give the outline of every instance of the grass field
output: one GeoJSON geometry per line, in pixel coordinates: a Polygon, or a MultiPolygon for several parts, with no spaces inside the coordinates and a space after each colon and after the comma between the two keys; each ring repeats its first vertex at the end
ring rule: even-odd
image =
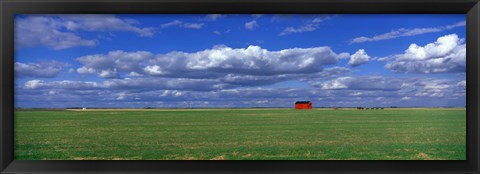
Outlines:
{"type": "Polygon", "coordinates": [[[136,160],[203,160],[207,159],[226,160],[300,160],[304,159],[341,160],[466,160],[466,116],[465,109],[396,109],[374,110],[333,110],[329,109],[317,110],[269,109],[185,109],[113,110],[103,110],[17,111],[15,115],[15,160],[59,159],[64,160],[101,160],[106,159],[121,160],[125,159],[136,160]]]}

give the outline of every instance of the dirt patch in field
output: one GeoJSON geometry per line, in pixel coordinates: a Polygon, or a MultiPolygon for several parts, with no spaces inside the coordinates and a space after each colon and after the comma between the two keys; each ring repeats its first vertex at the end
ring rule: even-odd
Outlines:
{"type": "Polygon", "coordinates": [[[72,159],[77,160],[102,160],[102,158],[94,157],[75,157],[72,159]]]}
{"type": "Polygon", "coordinates": [[[223,156],[218,156],[211,159],[212,160],[225,160],[227,159],[223,156]]]}
{"type": "Polygon", "coordinates": [[[188,157],[176,157],[175,160],[198,160],[198,158],[190,156],[186,156],[188,157]]]}
{"type": "Polygon", "coordinates": [[[431,160],[434,158],[431,158],[428,154],[421,152],[417,154],[416,157],[419,158],[423,159],[424,160],[431,160]]]}
{"type": "Polygon", "coordinates": [[[236,156],[239,155],[239,152],[235,151],[231,153],[233,154],[232,155],[236,156]]]}
{"type": "Polygon", "coordinates": [[[247,155],[243,155],[242,157],[246,158],[254,156],[251,154],[245,154],[247,155]]]}

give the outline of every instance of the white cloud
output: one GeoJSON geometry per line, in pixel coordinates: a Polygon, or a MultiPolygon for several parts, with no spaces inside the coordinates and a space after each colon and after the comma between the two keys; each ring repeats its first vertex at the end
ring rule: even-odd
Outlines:
{"type": "Polygon", "coordinates": [[[182,27],[192,29],[200,29],[202,28],[204,24],[202,23],[184,23],[182,26],[182,27]]]}
{"type": "Polygon", "coordinates": [[[31,80],[24,83],[24,89],[45,89],[52,90],[56,89],[71,90],[75,89],[78,90],[101,90],[99,91],[108,90],[140,90],[144,91],[159,90],[177,90],[200,91],[214,91],[216,90],[232,88],[234,86],[223,83],[219,80],[215,79],[193,79],[171,78],[157,78],[148,77],[144,78],[134,78],[116,79],[112,79],[106,80],[102,82],[84,81],[73,81],[69,80],[55,81],[31,80]]]}
{"type": "Polygon", "coordinates": [[[353,78],[349,77],[343,77],[324,83],[323,83],[320,85],[321,89],[331,90],[332,89],[347,89],[348,87],[345,83],[345,81],[349,81],[353,78]]]}
{"type": "Polygon", "coordinates": [[[94,32],[92,31],[113,32],[132,32],[136,33],[140,36],[145,37],[149,37],[154,35],[154,28],[141,28],[133,25],[138,23],[137,21],[129,19],[125,20],[119,18],[114,15],[102,14],[82,14],[80,15],[59,15],[62,21],[62,25],[68,30],[74,31],[79,30],[87,31],[94,32]]]}
{"type": "Polygon", "coordinates": [[[341,74],[351,72],[348,68],[340,67],[324,68],[324,66],[337,63],[339,56],[328,47],[294,48],[275,51],[266,50],[258,46],[250,46],[246,48],[231,48],[223,45],[219,45],[212,48],[196,52],[172,52],[156,55],[146,51],[126,52],[121,50],[113,51],[104,54],[86,55],[75,59],[83,65],[76,69],[78,74],[94,74],[102,78],[108,79],[105,84],[85,83],[76,84],[72,81],[57,82],[56,85],[61,86],[71,85],[87,87],[87,88],[116,85],[121,86],[135,86],[135,88],[144,88],[140,85],[136,86],[133,84],[142,84],[146,87],[153,86],[160,88],[171,83],[190,84],[192,89],[222,89],[237,86],[258,86],[274,84],[280,82],[295,79],[305,81],[309,79],[326,79],[336,77],[341,74]],[[143,79],[138,81],[133,81],[128,78],[143,79]],[[130,77],[117,82],[123,76],[130,77]],[[173,78],[181,81],[173,82],[173,78]],[[207,87],[201,84],[210,84],[207,87]],[[197,81],[181,80],[188,79],[197,81]]]}
{"type": "Polygon", "coordinates": [[[349,60],[348,64],[352,66],[357,66],[363,64],[368,63],[370,56],[366,53],[364,49],[359,49],[357,52],[350,56],[350,60],[349,60]]]}
{"type": "Polygon", "coordinates": [[[31,63],[27,63],[15,62],[14,67],[15,75],[18,77],[35,77],[52,78],[57,76],[65,67],[70,66],[69,64],[55,61],[47,61],[49,62],[31,63]]]}
{"type": "Polygon", "coordinates": [[[161,28],[166,28],[170,27],[177,26],[181,25],[183,22],[179,20],[174,20],[174,21],[166,23],[160,25],[161,28]]]}
{"type": "Polygon", "coordinates": [[[222,73],[226,72],[238,74],[267,75],[297,73],[318,72],[322,71],[324,65],[333,64],[337,63],[337,55],[328,47],[298,48],[287,49],[276,51],[270,51],[257,46],[250,46],[246,48],[232,48],[225,46],[217,46],[213,48],[191,53],[181,52],[171,52],[163,55],[159,55],[153,60],[149,64],[146,68],[146,73],[153,75],[166,75],[164,76],[188,74],[199,76],[203,73],[205,77],[213,74],[211,73],[222,73]]]}
{"type": "Polygon", "coordinates": [[[364,76],[352,77],[349,76],[345,77],[341,77],[325,82],[314,84],[314,85],[318,86],[323,89],[333,90],[338,89],[361,90],[374,90],[393,91],[401,89],[401,86],[404,80],[395,78],[391,78],[380,76],[376,76],[368,77],[364,76]]]}
{"type": "Polygon", "coordinates": [[[121,92],[117,94],[116,100],[125,100],[127,98],[128,94],[125,92],[121,92]]]}
{"type": "Polygon", "coordinates": [[[219,31],[217,30],[213,31],[213,34],[220,35],[230,33],[231,31],[232,30],[228,29],[224,31],[219,31]]]}
{"type": "Polygon", "coordinates": [[[457,86],[458,86],[462,88],[466,89],[466,80],[463,80],[459,82],[458,81],[457,86]]]}
{"type": "Polygon", "coordinates": [[[111,69],[107,70],[100,70],[99,74],[98,72],[99,77],[106,78],[119,78],[119,75],[116,69],[110,70],[111,69]]]}
{"type": "Polygon", "coordinates": [[[96,31],[107,32],[134,32],[141,36],[154,36],[154,28],[142,28],[134,26],[137,21],[120,19],[113,15],[29,15],[25,17],[15,17],[15,44],[16,48],[25,48],[39,46],[44,46],[55,50],[68,49],[66,48],[89,46],[89,47],[97,45],[97,41],[93,39],[86,39],[79,36],[76,32],[79,31],[85,31],[92,32],[96,31]]]}
{"type": "Polygon", "coordinates": [[[461,89],[462,88],[456,85],[457,84],[463,82],[461,81],[457,82],[448,80],[438,79],[433,79],[427,81],[427,80],[419,82],[418,85],[422,86],[423,88],[416,90],[414,96],[427,97],[442,97],[447,95],[451,95],[453,93],[461,91],[465,92],[465,90],[461,89]]]}
{"type": "Polygon", "coordinates": [[[77,73],[82,74],[92,74],[96,73],[96,70],[92,68],[82,67],[77,69],[77,73]]]}
{"type": "Polygon", "coordinates": [[[179,20],[174,20],[174,21],[163,24],[160,25],[161,28],[176,27],[174,26],[179,27],[191,29],[201,29],[204,25],[204,23],[186,23],[179,20]]]}
{"type": "Polygon", "coordinates": [[[177,52],[175,51],[164,54],[154,55],[152,53],[143,51],[131,52],[119,51],[112,51],[106,54],[87,55],[75,59],[83,65],[77,69],[77,73],[82,74],[95,74],[102,78],[123,78],[122,76],[137,78],[138,77],[148,77],[153,76],[158,77],[179,78],[202,79],[218,79],[224,83],[236,85],[249,86],[255,86],[271,84],[292,79],[308,80],[308,78],[312,79],[322,79],[335,77],[341,74],[350,72],[350,69],[341,67],[333,67],[324,69],[324,65],[331,65],[337,63],[339,56],[328,47],[294,48],[275,51],[266,50],[258,46],[250,46],[246,48],[231,48],[223,45],[219,45],[212,48],[196,52],[177,52]]]}
{"type": "Polygon", "coordinates": [[[251,20],[253,21],[247,22],[245,24],[245,28],[248,30],[252,30],[258,27],[259,26],[255,20],[251,20]]]}
{"type": "Polygon", "coordinates": [[[25,82],[25,85],[24,83],[25,88],[30,89],[34,89],[44,85],[44,81],[40,80],[32,80],[25,82]]]}
{"type": "Polygon", "coordinates": [[[83,66],[77,69],[78,74],[90,74],[97,73],[100,77],[107,78],[118,78],[120,72],[135,72],[139,74],[142,70],[141,63],[149,59],[153,58],[153,54],[149,52],[144,51],[130,52],[126,52],[119,50],[115,51],[111,51],[106,55],[100,54],[83,56],[76,59],[80,62],[83,66]]]}
{"type": "Polygon", "coordinates": [[[313,84],[330,93],[329,97],[337,101],[346,100],[356,100],[350,96],[359,96],[363,97],[364,102],[367,97],[373,100],[381,98],[382,101],[395,102],[401,101],[405,103],[410,103],[410,107],[414,102],[416,107],[428,105],[427,103],[431,102],[435,103],[434,106],[446,106],[450,105],[446,98],[453,99],[465,102],[465,99],[457,96],[465,96],[466,90],[462,86],[464,80],[441,79],[421,78],[394,78],[383,76],[376,76],[372,77],[362,76],[351,77],[347,76],[324,82],[313,84]],[[445,100],[439,100],[437,99],[444,96],[445,100]]]}
{"type": "Polygon", "coordinates": [[[163,93],[159,95],[162,97],[181,97],[187,95],[187,93],[185,92],[180,91],[176,90],[165,90],[162,92],[163,93]]]}
{"type": "Polygon", "coordinates": [[[135,72],[131,72],[126,76],[135,77],[139,77],[144,76],[142,74],[135,72]]]}
{"type": "Polygon", "coordinates": [[[249,75],[228,74],[221,78],[220,80],[225,83],[236,85],[247,86],[258,86],[275,84],[275,83],[292,79],[297,76],[295,75],[271,75],[267,76],[249,75]]]}
{"type": "Polygon", "coordinates": [[[407,29],[403,28],[391,31],[391,32],[373,36],[374,37],[366,37],[364,36],[355,38],[350,42],[352,43],[356,43],[369,42],[385,40],[394,39],[394,38],[412,36],[424,34],[428,33],[439,32],[451,29],[458,27],[462,27],[466,25],[466,21],[462,21],[451,25],[442,26],[433,28],[417,28],[407,29]]]}
{"type": "Polygon", "coordinates": [[[382,62],[390,61],[392,58],[392,57],[387,56],[385,57],[380,57],[376,59],[377,61],[382,62]]]}
{"type": "Polygon", "coordinates": [[[144,70],[147,74],[154,75],[162,75],[166,74],[166,72],[162,72],[161,67],[157,65],[149,65],[151,66],[146,66],[144,69],[144,70]]]}
{"type": "Polygon", "coordinates": [[[321,16],[314,18],[312,21],[312,23],[320,23],[331,19],[333,17],[329,16],[321,16]]]}
{"type": "Polygon", "coordinates": [[[338,59],[345,59],[350,58],[351,55],[348,53],[345,52],[343,53],[338,54],[338,59]]]}
{"type": "Polygon", "coordinates": [[[298,33],[314,31],[317,29],[318,25],[316,24],[309,23],[299,27],[288,27],[283,30],[280,34],[281,35],[285,35],[293,33],[298,33]]]}
{"type": "Polygon", "coordinates": [[[62,22],[56,19],[50,17],[38,16],[31,16],[24,18],[15,18],[15,48],[24,48],[33,47],[41,45],[45,46],[51,49],[58,50],[74,47],[85,46],[95,46],[97,41],[93,40],[84,39],[71,32],[61,31],[62,22]]]}
{"type": "Polygon", "coordinates": [[[320,23],[330,19],[332,18],[329,16],[319,16],[321,17],[317,17],[310,21],[310,22],[298,27],[288,27],[283,30],[280,34],[281,36],[294,33],[299,33],[315,31],[319,26],[320,23]]]}
{"type": "Polygon", "coordinates": [[[451,35],[440,36],[435,42],[427,44],[424,46],[419,46],[415,44],[411,44],[404,54],[394,55],[394,60],[386,64],[385,68],[396,72],[415,73],[441,73],[462,72],[466,72],[466,46],[464,43],[464,39],[460,39],[456,34],[449,34],[451,35]]]}

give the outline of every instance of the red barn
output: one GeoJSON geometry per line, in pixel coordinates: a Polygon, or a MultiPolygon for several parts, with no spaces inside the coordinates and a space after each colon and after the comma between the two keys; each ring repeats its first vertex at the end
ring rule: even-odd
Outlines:
{"type": "Polygon", "coordinates": [[[310,101],[299,101],[295,102],[295,109],[312,109],[312,102],[310,101]]]}

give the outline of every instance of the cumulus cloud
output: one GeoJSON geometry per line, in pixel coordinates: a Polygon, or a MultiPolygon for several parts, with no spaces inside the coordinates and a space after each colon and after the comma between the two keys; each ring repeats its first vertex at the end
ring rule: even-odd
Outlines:
{"type": "Polygon", "coordinates": [[[149,52],[144,51],[130,52],[126,52],[120,50],[112,51],[105,55],[103,54],[89,55],[80,57],[75,60],[80,62],[83,66],[77,69],[78,74],[93,74],[95,73],[104,78],[118,78],[120,72],[133,72],[137,74],[142,71],[141,64],[145,60],[153,58],[153,54],[149,52]]]}
{"type": "Polygon", "coordinates": [[[250,46],[246,48],[232,48],[225,46],[217,46],[213,48],[191,53],[181,52],[172,52],[162,55],[158,55],[155,59],[150,61],[148,66],[144,68],[145,72],[151,75],[170,76],[174,74],[178,74],[196,72],[202,72],[206,75],[212,75],[209,73],[225,73],[225,72],[237,74],[260,75],[271,75],[297,73],[309,73],[322,71],[324,65],[334,64],[337,63],[337,55],[328,47],[298,48],[294,48],[275,51],[270,51],[257,46],[250,46]]]}
{"type": "Polygon", "coordinates": [[[357,66],[363,64],[368,63],[370,56],[366,53],[364,49],[359,49],[357,52],[350,56],[350,60],[349,60],[348,64],[352,66],[357,66]]]}
{"type": "Polygon", "coordinates": [[[440,36],[435,42],[427,44],[423,46],[419,46],[416,44],[411,44],[407,50],[405,50],[404,54],[395,55],[393,56],[394,60],[386,64],[385,68],[395,72],[416,73],[441,73],[466,72],[466,46],[464,39],[460,39],[456,34],[449,34],[451,35],[440,36]]]}
{"type": "Polygon", "coordinates": [[[371,42],[385,40],[394,39],[399,37],[403,37],[419,35],[428,33],[439,32],[459,27],[462,27],[466,25],[466,21],[462,21],[457,23],[449,25],[437,27],[425,28],[415,28],[407,29],[403,28],[391,31],[387,33],[382,34],[373,36],[374,37],[364,37],[366,36],[359,37],[352,39],[351,43],[356,43],[371,42]]]}
{"type": "Polygon", "coordinates": [[[33,63],[29,63],[15,62],[14,66],[15,76],[20,78],[24,77],[51,78],[55,77],[66,67],[70,66],[69,64],[61,62],[55,61],[45,61],[47,62],[33,63]]]}
{"type": "Polygon", "coordinates": [[[251,20],[253,21],[247,22],[245,24],[245,28],[248,30],[252,30],[258,27],[259,26],[255,20],[251,20]]]}
{"type": "Polygon", "coordinates": [[[144,77],[147,78],[174,78],[197,79],[214,79],[226,84],[240,86],[256,86],[269,85],[284,81],[295,79],[304,81],[333,78],[352,71],[348,68],[342,67],[334,67],[324,68],[324,66],[332,65],[337,63],[339,56],[328,47],[294,48],[275,51],[271,51],[257,46],[250,46],[246,48],[231,48],[223,45],[219,45],[212,48],[196,52],[171,52],[164,54],[154,55],[153,53],[142,51],[133,52],[117,51],[112,51],[106,54],[89,55],[75,58],[83,65],[76,69],[77,73],[84,75],[94,74],[101,78],[110,79],[129,77],[134,78],[144,77]]]}
{"type": "Polygon", "coordinates": [[[76,32],[79,31],[86,31],[91,32],[95,31],[108,32],[134,32],[141,36],[153,36],[154,32],[154,28],[142,28],[134,26],[137,21],[120,19],[113,15],[28,15],[28,16],[15,17],[15,46],[18,48],[25,48],[39,46],[44,46],[56,50],[67,49],[67,48],[87,46],[95,46],[98,42],[93,39],[86,39],[79,36],[76,32]]]}
{"type": "Polygon", "coordinates": [[[183,22],[179,20],[174,20],[174,21],[163,24],[160,25],[161,28],[176,27],[186,28],[191,29],[201,29],[204,25],[204,23],[189,23],[183,22]]]}

